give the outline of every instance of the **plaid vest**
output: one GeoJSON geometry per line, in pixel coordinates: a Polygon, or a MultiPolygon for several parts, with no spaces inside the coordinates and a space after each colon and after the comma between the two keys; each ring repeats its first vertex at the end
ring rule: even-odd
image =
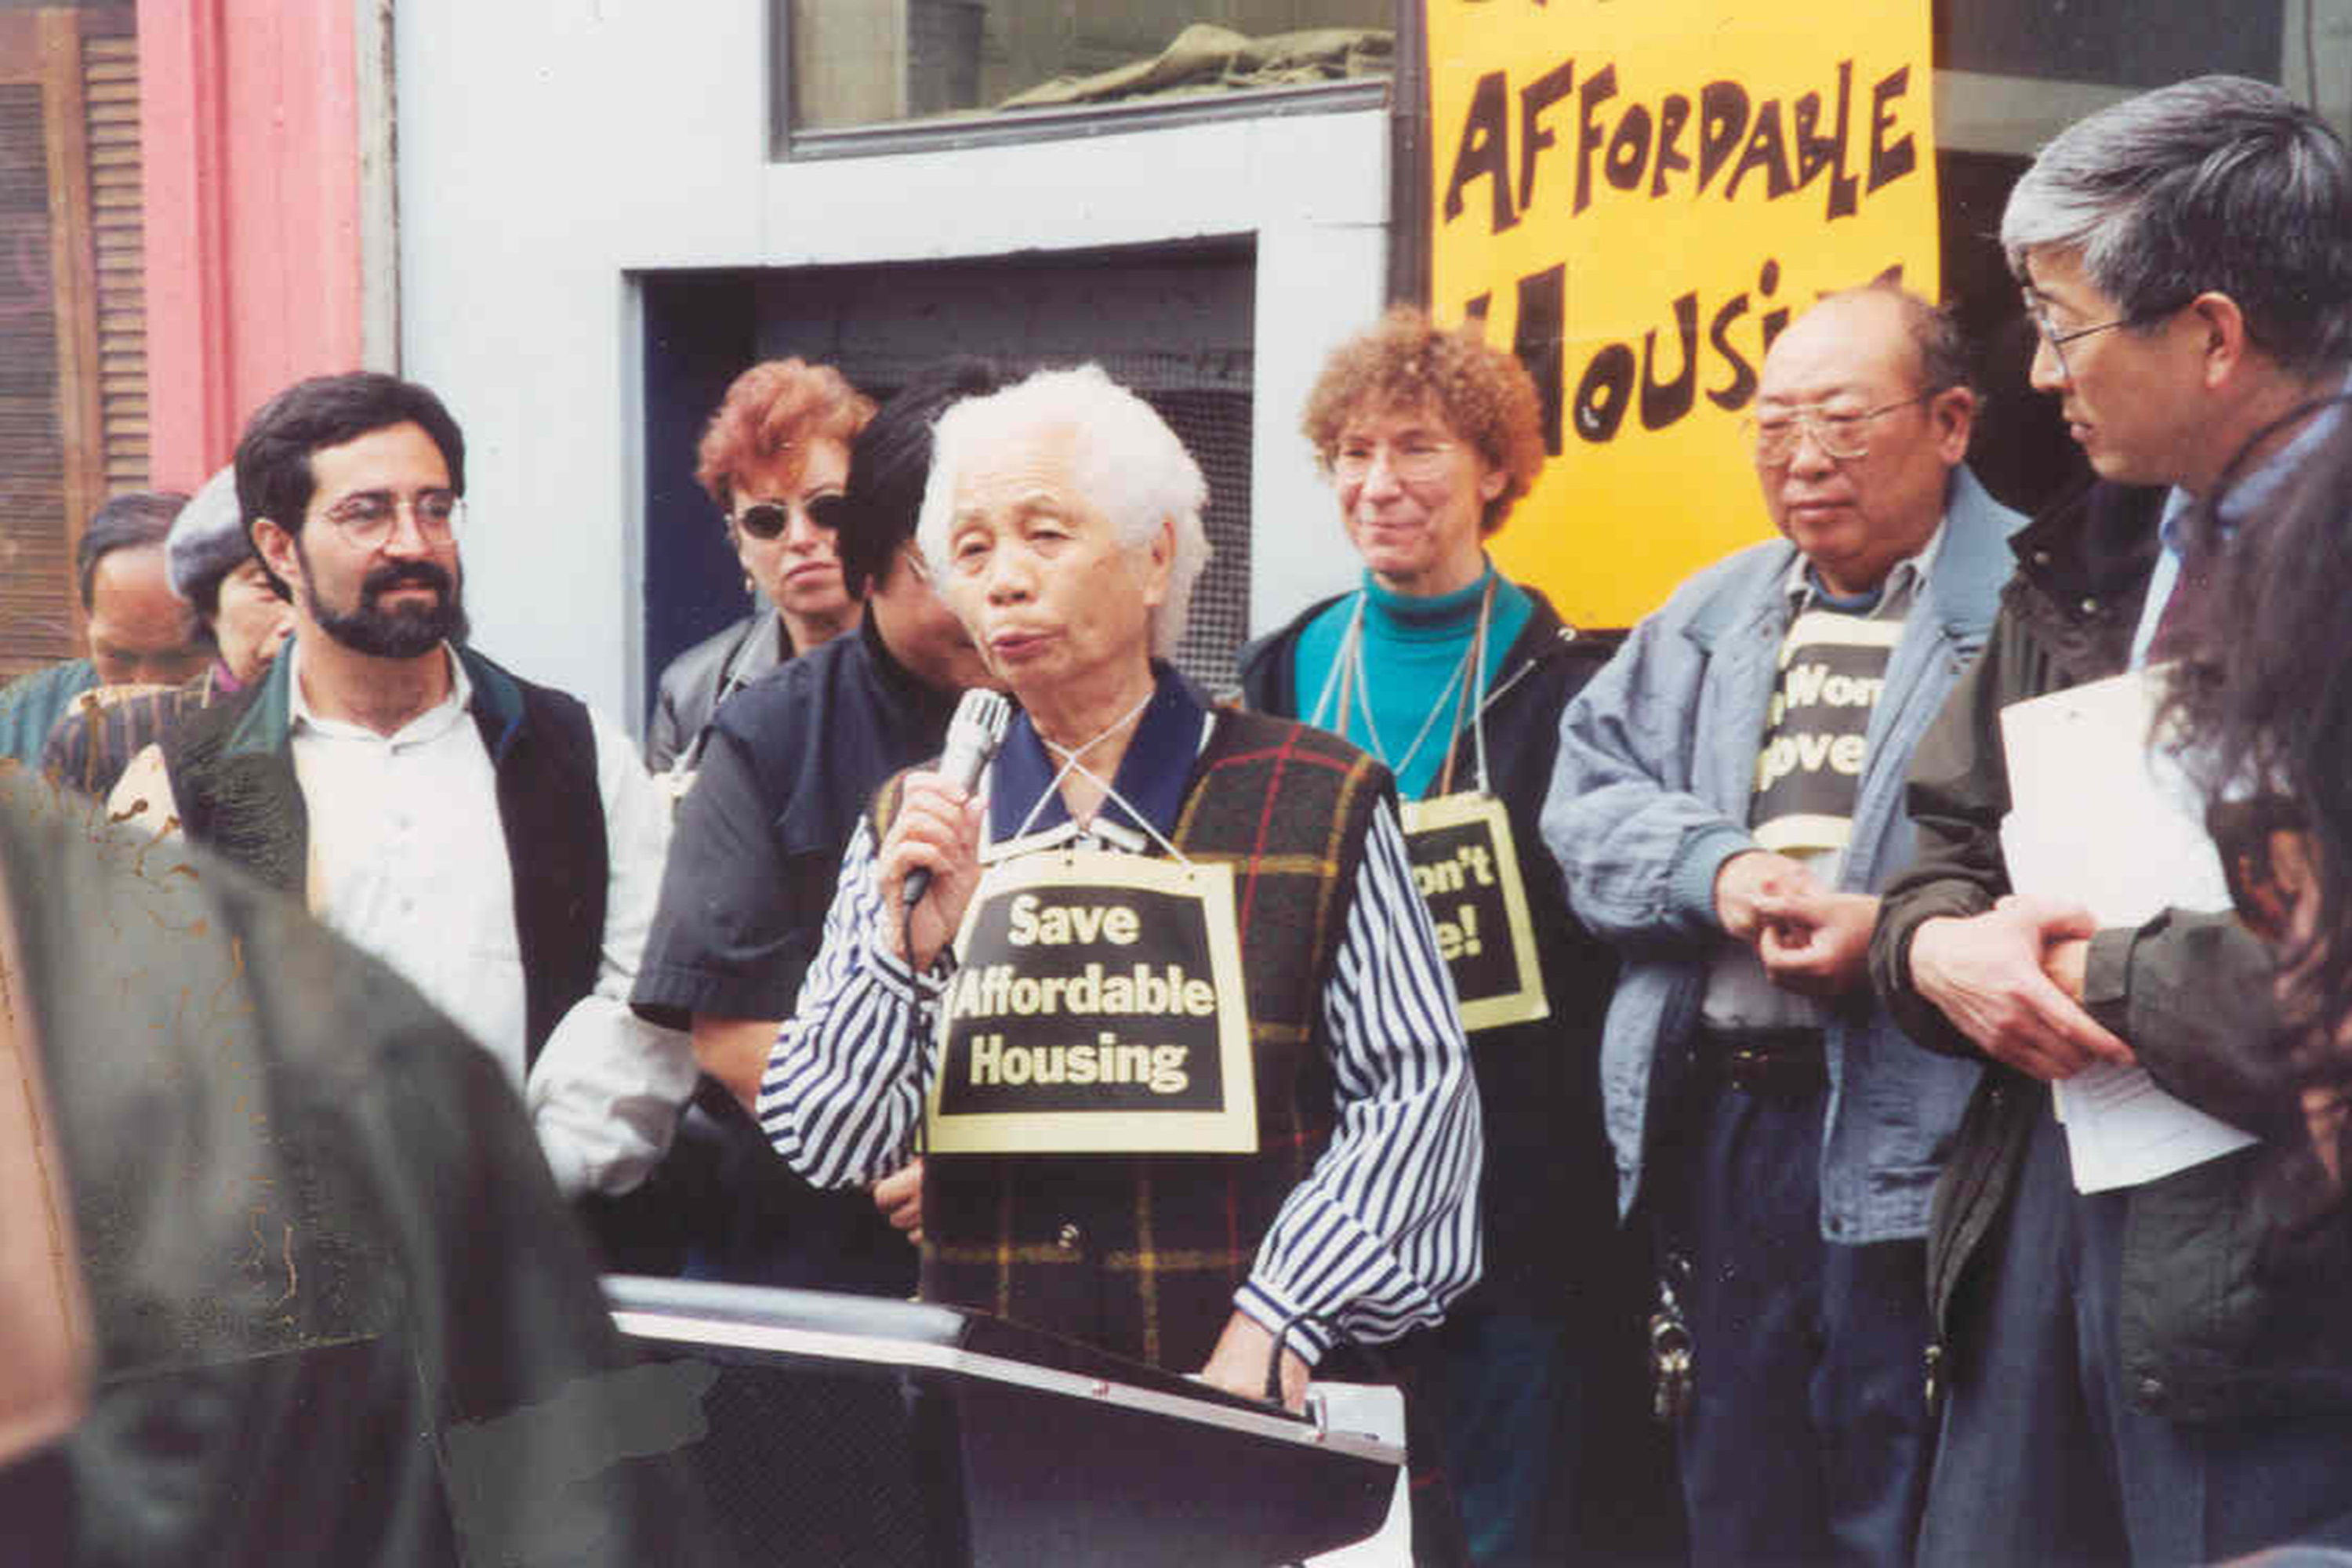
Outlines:
{"type": "MultiPolygon", "coordinates": [[[[1334,1084],[1324,1047],[1321,998],[1343,936],[1372,808],[1392,793],[1386,772],[1356,748],[1321,731],[1261,715],[1220,710],[1213,738],[1197,758],[1171,840],[1192,860],[1230,863],[1251,1030],[1259,1144],[1255,1154],[931,1156],[926,1160],[922,1292],[925,1299],[977,1308],[1174,1371],[1192,1371],[1206,1362],[1276,1211],[1328,1144],[1334,1119],[1334,1084]]],[[[877,802],[877,834],[896,810],[896,781],[877,802]]]]}

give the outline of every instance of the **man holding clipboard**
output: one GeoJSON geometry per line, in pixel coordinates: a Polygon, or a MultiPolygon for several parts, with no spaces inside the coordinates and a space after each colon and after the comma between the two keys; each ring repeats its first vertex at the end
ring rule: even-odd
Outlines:
{"type": "MultiPolygon", "coordinates": [[[[2352,354],[2352,174],[2335,133],[2271,86],[2209,77],[2142,95],[2077,123],[2045,149],[2010,196],[2001,237],[2042,340],[2032,366],[2035,388],[2053,394],[2103,484],[2017,537],[2018,574],[1988,647],[1915,755],[1909,794],[1922,853],[1884,901],[1870,959],[1879,994],[1921,1043],[1991,1061],[1937,1193],[1928,1268],[1939,1335],[1931,1378],[1946,1400],[1918,1556],[1924,1565],[2048,1561],[2213,1562],[2286,1542],[2352,1542],[2345,1482],[2352,1464],[2352,1336],[2345,1331],[2340,1266],[2322,1279],[2268,1268],[2253,1182],[2261,1151],[2214,1140],[2177,1168],[2099,1192],[2065,1147],[2078,1120],[2042,1087],[2086,1083],[2088,1069],[2137,1067],[2194,1110],[2267,1138],[2300,1121],[2270,1084],[2231,1076],[2223,1043],[2258,1039],[2278,1027],[2269,950],[2232,914],[2168,908],[2140,924],[2108,926],[2075,901],[2021,896],[2006,847],[2032,843],[2033,826],[2000,731],[2025,702],[2162,661],[2171,619],[2201,588],[2179,548],[2189,507],[2214,508],[2219,538],[2262,526],[2265,508],[2335,422],[2352,354]]],[[[2185,877],[2174,904],[2200,903],[2185,877]]]]}

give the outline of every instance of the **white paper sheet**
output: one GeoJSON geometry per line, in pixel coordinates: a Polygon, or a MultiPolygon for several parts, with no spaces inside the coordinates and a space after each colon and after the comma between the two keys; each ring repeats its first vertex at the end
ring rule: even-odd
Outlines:
{"type": "MultiPolygon", "coordinates": [[[[2084,905],[2102,928],[2137,928],[2167,908],[2211,911],[2231,906],[2223,868],[2203,826],[2201,800],[2175,761],[2147,744],[2162,678],[2159,670],[2134,672],[2011,705],[2000,715],[2014,809],[2000,831],[2004,856],[2015,891],[2084,905]]],[[[2104,1064],[2053,1085],[2053,1106],[2065,1127],[2075,1186],[2084,1194],[2139,1184],[2243,1147],[2253,1138],[2166,1093],[2141,1069],[2104,1064]]]]}

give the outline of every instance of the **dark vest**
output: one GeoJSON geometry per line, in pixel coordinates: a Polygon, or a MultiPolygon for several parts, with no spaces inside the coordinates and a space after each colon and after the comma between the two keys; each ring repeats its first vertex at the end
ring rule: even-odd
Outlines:
{"type": "MultiPolygon", "coordinates": [[[[531,1064],[557,1023],[595,984],[604,926],[608,853],[593,730],[586,707],[569,695],[522,681],[476,652],[457,651],[474,689],[469,709],[495,769],[497,796],[510,871],[519,945],[526,988],[525,1066],[531,1064]]],[[[299,900],[304,896],[309,847],[307,813],[290,759],[290,658],[279,658],[263,681],[192,717],[163,747],[174,801],[185,832],[299,900]]]]}
{"type": "MultiPolygon", "coordinates": [[[[1260,1149],[1255,1155],[930,1156],[926,1163],[922,1292],[926,1299],[975,1307],[1172,1370],[1192,1371],[1206,1362],[1276,1213],[1328,1144],[1334,1121],[1334,1086],[1322,1037],[1321,998],[1342,941],[1372,808],[1392,793],[1384,769],[1344,741],[1286,721],[1223,710],[1210,743],[1196,760],[1172,839],[1189,858],[1234,866],[1235,910],[1251,1023],[1260,1149]]],[[[896,781],[878,804],[877,829],[896,808],[896,781]]]]}

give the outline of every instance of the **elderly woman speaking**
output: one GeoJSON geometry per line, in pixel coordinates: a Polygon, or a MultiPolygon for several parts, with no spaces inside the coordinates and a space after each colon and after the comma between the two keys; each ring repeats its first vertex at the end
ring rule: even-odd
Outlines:
{"type": "Polygon", "coordinates": [[[1449,979],[1407,863],[1387,772],[1346,742],[1289,721],[1210,709],[1157,654],[1172,648],[1206,551],[1200,469],[1150,406],[1091,366],[1042,374],[943,415],[918,535],[937,585],[1023,707],[976,792],[919,771],[886,788],[849,852],[798,1014],[782,1027],[759,1095],[761,1120],[780,1153],[818,1183],[872,1182],[929,1138],[922,1201],[924,1296],[991,1310],[1247,1394],[1302,1404],[1309,1366],[1339,1342],[1379,1342],[1434,1321],[1478,1274],[1479,1121],[1449,979]],[[918,868],[933,879],[910,912],[901,889],[918,868]]]}

